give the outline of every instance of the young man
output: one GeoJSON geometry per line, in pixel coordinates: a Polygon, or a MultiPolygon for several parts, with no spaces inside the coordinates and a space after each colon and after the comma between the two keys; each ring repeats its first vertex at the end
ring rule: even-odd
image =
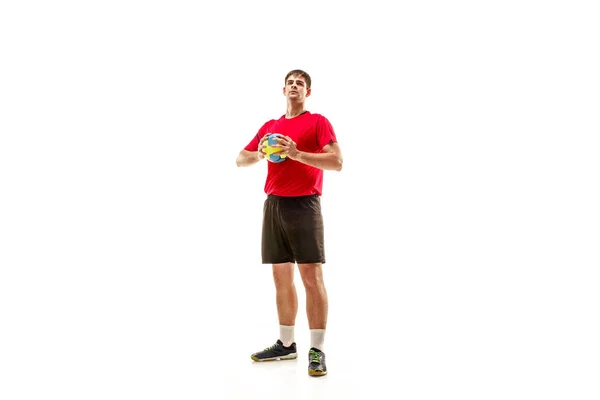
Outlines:
{"type": "Polygon", "coordinates": [[[287,109],[285,115],[265,123],[246,147],[240,151],[236,161],[237,166],[250,166],[264,159],[265,141],[270,134],[276,134],[278,143],[272,147],[281,148],[280,156],[286,159],[280,163],[269,162],[264,190],[267,196],[264,204],[262,234],[262,264],[272,264],[280,332],[280,336],[276,343],[264,350],[250,355],[253,361],[263,361],[293,359],[297,357],[294,329],[298,306],[297,294],[294,282],[294,268],[297,263],[306,293],[306,308],[311,338],[308,373],[312,376],[327,375],[324,348],[324,342],[328,311],[328,300],[321,267],[325,262],[323,221],[320,202],[324,170],[341,171],[343,159],[333,128],[328,119],[319,114],[313,114],[305,109],[305,101],[311,94],[311,77],[303,70],[293,70],[286,75],[283,93],[287,100],[287,109]]]}

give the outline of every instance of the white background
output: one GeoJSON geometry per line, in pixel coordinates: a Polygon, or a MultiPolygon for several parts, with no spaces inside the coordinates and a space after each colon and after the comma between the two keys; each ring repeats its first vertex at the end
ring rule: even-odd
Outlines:
{"type": "MultiPolygon", "coordinates": [[[[598,122],[600,75],[598,14],[590,1],[416,2],[123,1],[3,1],[0,12],[0,399],[178,399],[233,398],[232,386],[242,399],[258,396],[278,378],[254,369],[251,388],[241,376],[250,363],[249,354],[271,344],[278,334],[270,267],[260,265],[260,229],[266,164],[237,169],[234,159],[263,123],[286,112],[282,91],[284,75],[295,67],[309,71],[314,81],[307,109],[326,115],[334,125],[345,159],[343,172],[325,171],[323,202],[328,260],[324,272],[331,302],[327,340],[331,387],[302,379],[301,398],[396,398],[419,399],[598,399],[600,366],[599,281],[600,212],[598,122]]],[[[309,338],[302,302],[295,337],[305,352],[309,338]]]]}

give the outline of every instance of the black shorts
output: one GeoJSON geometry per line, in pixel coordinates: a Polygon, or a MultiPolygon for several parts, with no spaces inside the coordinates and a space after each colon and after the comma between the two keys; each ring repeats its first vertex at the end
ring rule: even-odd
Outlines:
{"type": "Polygon", "coordinates": [[[325,263],[323,218],[322,217],[320,199],[319,195],[292,197],[284,197],[269,195],[264,203],[262,237],[262,264],[273,264],[291,262],[295,262],[299,264],[312,263],[325,263]]]}

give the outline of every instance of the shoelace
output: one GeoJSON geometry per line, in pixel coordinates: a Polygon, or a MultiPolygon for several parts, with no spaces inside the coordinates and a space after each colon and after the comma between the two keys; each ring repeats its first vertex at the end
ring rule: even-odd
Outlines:
{"type": "Polygon", "coordinates": [[[313,350],[309,350],[311,361],[312,362],[321,364],[321,358],[320,353],[317,352],[313,350]]]}
{"type": "Polygon", "coordinates": [[[264,349],[266,350],[263,351],[268,351],[273,349],[279,346],[279,344],[277,343],[274,344],[264,349]]]}

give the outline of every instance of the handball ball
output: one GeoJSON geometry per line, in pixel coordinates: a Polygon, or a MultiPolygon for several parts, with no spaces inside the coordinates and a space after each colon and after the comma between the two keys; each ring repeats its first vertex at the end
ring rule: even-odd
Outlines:
{"type": "Polygon", "coordinates": [[[265,155],[268,161],[276,163],[286,161],[286,155],[281,156],[276,154],[284,150],[281,148],[275,148],[270,146],[278,144],[277,135],[272,134],[268,136],[267,143],[264,150],[265,155]]]}

